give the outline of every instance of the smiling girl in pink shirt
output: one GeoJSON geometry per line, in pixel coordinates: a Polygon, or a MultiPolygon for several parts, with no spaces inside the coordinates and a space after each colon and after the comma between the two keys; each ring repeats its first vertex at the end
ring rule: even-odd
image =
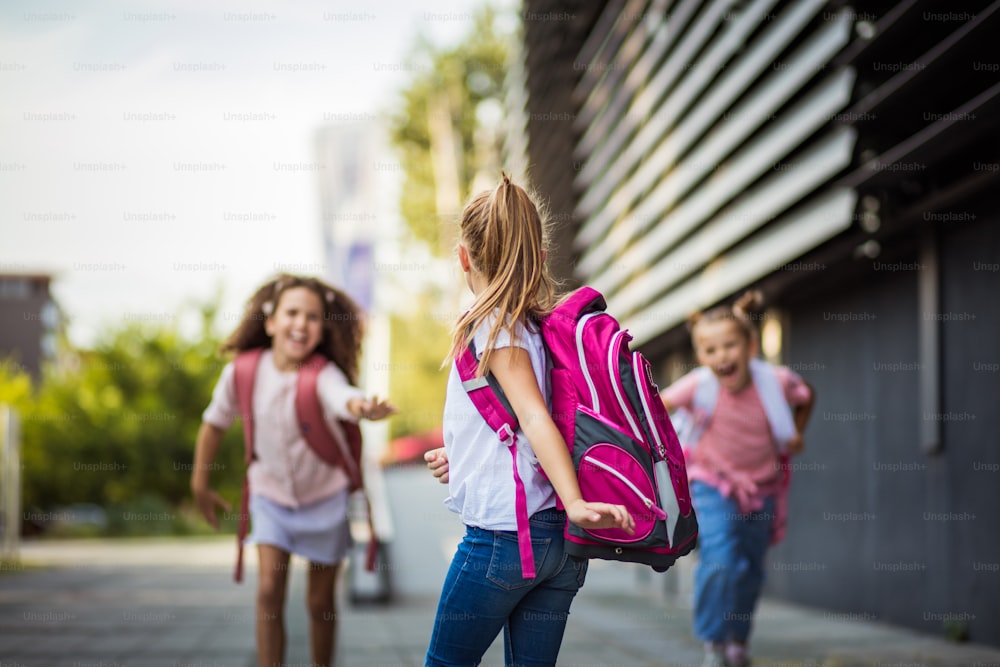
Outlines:
{"type": "MultiPolygon", "coordinates": [[[[223,345],[222,352],[242,352],[264,347],[255,371],[252,401],[254,458],[248,470],[252,532],[245,543],[257,544],[259,573],[256,603],[256,632],[258,663],[262,666],[284,664],[284,605],[290,556],[293,552],[309,561],[307,600],[313,665],[330,665],[334,652],[336,632],[335,586],[339,567],[350,543],[347,515],[349,479],[343,468],[330,466],[314,452],[303,437],[296,414],[295,399],[299,368],[316,352],[328,359],[317,377],[316,390],[329,432],[339,440],[345,437],[339,420],[382,419],[396,411],[390,403],[369,397],[353,385],[357,379],[362,336],[362,315],[358,307],[343,293],[314,278],[283,274],[256,290],[239,325],[223,345]]],[[[239,414],[233,362],[224,367],[198,435],[191,485],[197,507],[213,527],[218,528],[217,506],[229,511],[231,506],[210,488],[208,476],[225,431],[239,414]]]]}

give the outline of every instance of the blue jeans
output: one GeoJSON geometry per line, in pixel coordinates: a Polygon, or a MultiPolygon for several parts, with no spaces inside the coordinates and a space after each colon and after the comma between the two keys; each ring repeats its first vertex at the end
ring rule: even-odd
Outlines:
{"type": "Polygon", "coordinates": [[[691,484],[692,499],[697,513],[699,528],[699,560],[695,571],[694,632],[701,641],[719,643],[727,641],[746,642],[750,634],[754,610],[765,578],[764,559],[770,540],[771,525],[774,515],[774,497],[767,498],[762,511],[741,515],[736,500],[723,497],[717,489],[702,482],[696,481],[691,484]]]}
{"type": "Polygon", "coordinates": [[[513,531],[494,531],[469,527],[453,559],[444,583],[425,662],[426,666],[473,666],[478,664],[502,628],[504,636],[506,665],[555,666],[572,599],[584,582],[587,570],[587,561],[570,556],[563,550],[565,513],[557,510],[543,510],[529,518],[537,577],[530,579],[522,579],[517,533],[513,531]]]}

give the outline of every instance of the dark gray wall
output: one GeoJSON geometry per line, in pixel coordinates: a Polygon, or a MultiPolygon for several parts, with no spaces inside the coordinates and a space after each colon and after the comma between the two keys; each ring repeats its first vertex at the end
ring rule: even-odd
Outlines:
{"type": "Polygon", "coordinates": [[[942,609],[968,614],[970,633],[975,640],[1000,643],[1000,312],[1000,216],[995,211],[990,218],[973,225],[958,224],[943,237],[941,251],[945,267],[942,276],[942,313],[953,316],[953,321],[941,323],[944,361],[942,420],[944,449],[941,468],[935,471],[932,489],[942,511],[950,512],[956,519],[940,522],[949,561],[948,573],[933,583],[942,609]]]}
{"type": "Polygon", "coordinates": [[[787,360],[817,389],[818,403],[807,433],[807,452],[795,460],[788,539],[771,552],[768,590],[773,595],[866,619],[893,622],[936,633],[965,628],[973,640],[996,642],[1000,637],[1000,518],[998,386],[998,272],[982,267],[1000,261],[1000,239],[992,224],[985,221],[966,228],[945,230],[938,243],[941,266],[941,412],[925,414],[918,402],[918,325],[925,316],[917,301],[918,259],[914,250],[906,251],[887,260],[868,261],[835,291],[811,295],[792,305],[787,360]],[[941,422],[943,449],[937,456],[922,453],[919,443],[920,423],[928,418],[941,422]]]}

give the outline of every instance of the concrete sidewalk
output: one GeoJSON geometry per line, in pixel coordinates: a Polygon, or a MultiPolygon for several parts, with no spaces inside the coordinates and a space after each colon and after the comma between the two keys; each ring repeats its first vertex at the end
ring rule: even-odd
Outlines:
{"type": "MultiPolygon", "coordinates": [[[[231,582],[233,539],[218,539],[53,542],[29,543],[21,550],[25,565],[0,573],[0,667],[70,666],[75,667],[213,667],[254,665],[253,610],[255,563],[250,552],[246,584],[238,586],[231,582]]],[[[666,602],[649,569],[593,561],[588,582],[574,604],[559,664],[573,667],[698,666],[702,649],[691,637],[689,610],[666,602]]],[[[759,613],[754,645],[754,667],[852,667],[1000,665],[1000,649],[957,644],[892,627],[764,600],[759,613]]],[[[342,602],[339,664],[343,667],[405,667],[421,665],[434,614],[435,596],[419,594],[382,606],[355,606],[342,602]]],[[[290,666],[309,665],[302,562],[294,562],[287,616],[290,666]]],[[[496,641],[483,665],[502,665],[502,647],[496,641]]]]}

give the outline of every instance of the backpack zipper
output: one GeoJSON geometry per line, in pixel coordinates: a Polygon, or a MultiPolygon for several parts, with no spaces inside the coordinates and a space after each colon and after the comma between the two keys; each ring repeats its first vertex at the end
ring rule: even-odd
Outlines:
{"type": "Polygon", "coordinates": [[[633,368],[639,395],[650,431],[654,441],[656,450],[662,460],[667,461],[667,452],[660,437],[653,419],[642,383],[642,378],[639,371],[648,379],[648,371],[647,367],[641,364],[642,357],[639,352],[633,352],[633,368]]]}
{"type": "Polygon", "coordinates": [[[608,366],[609,378],[620,407],[628,422],[636,439],[640,441],[644,440],[643,435],[632,415],[632,408],[626,401],[622,393],[622,389],[619,385],[616,371],[618,367],[617,361],[620,354],[621,341],[627,334],[626,330],[621,330],[615,334],[609,347],[608,360],[608,366]]]}
{"type": "Polygon", "coordinates": [[[595,412],[599,412],[599,401],[597,391],[587,366],[583,343],[583,338],[584,328],[587,322],[592,318],[601,314],[601,312],[593,312],[582,316],[577,324],[575,339],[580,366],[591,395],[592,408],[595,412]]]}
{"type": "Polygon", "coordinates": [[[618,479],[632,490],[638,499],[639,498],[646,508],[652,511],[655,516],[660,520],[665,520],[667,517],[666,513],[652,500],[643,494],[641,490],[630,480],[617,470],[605,463],[589,455],[584,455],[583,460],[598,467],[612,475],[618,479]]]}

